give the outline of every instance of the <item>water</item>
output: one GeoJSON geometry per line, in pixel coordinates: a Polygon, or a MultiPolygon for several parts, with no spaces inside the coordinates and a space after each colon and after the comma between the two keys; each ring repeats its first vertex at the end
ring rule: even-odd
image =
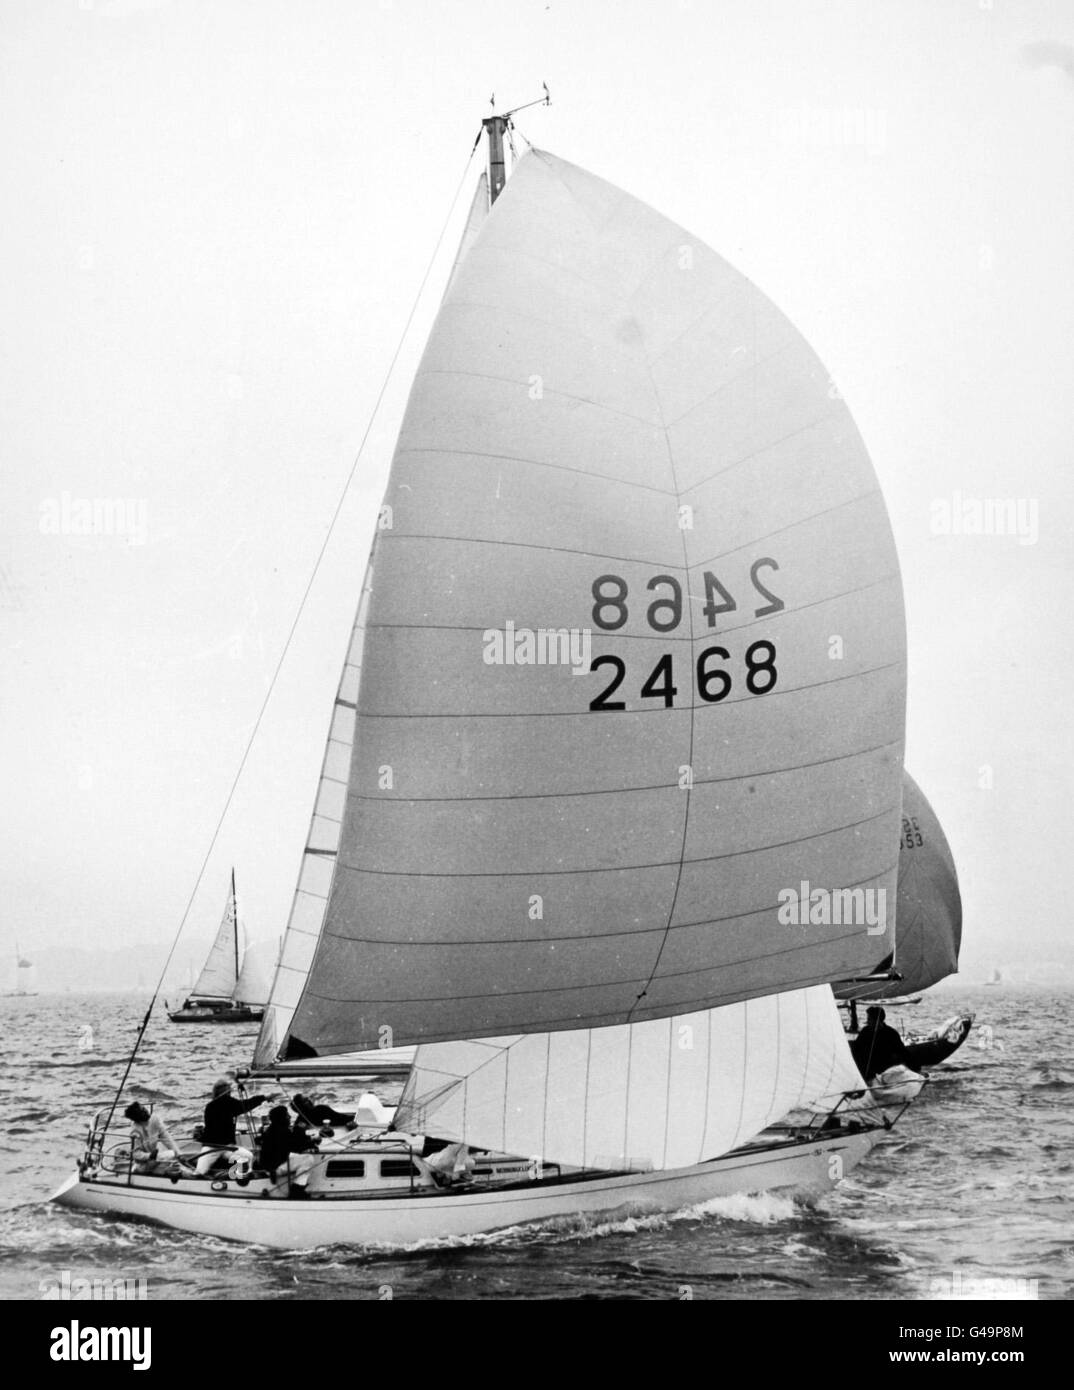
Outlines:
{"type": "MultiPolygon", "coordinates": [[[[936,1296],[939,1280],[997,1278],[1036,1280],[1042,1300],[1074,1296],[1074,1034],[1070,995],[999,988],[946,990],[910,1012],[918,1026],[931,1026],[961,1008],[978,1011],[974,1032],[895,1130],[834,1193],[813,1210],[772,1195],[722,1199],[667,1215],[610,1221],[590,1218],[399,1250],[340,1247],[302,1254],[277,1252],[56,1207],[44,1199],[73,1169],[91,1112],[109,1101],[147,1002],[142,995],[73,995],[0,1000],[6,1059],[0,1090],[6,1122],[0,1131],[0,1298],[38,1298],[51,1278],[145,1278],[151,1299],[359,1298],[512,1299],[612,1299],[727,1298],[888,1300],[936,1296]]],[[[248,1062],[254,1029],[170,1025],[161,1011],[155,1017],[128,1087],[130,1096],[154,1101],[178,1138],[198,1119],[211,1082],[223,1069],[248,1062]]],[[[319,1088],[329,1101],[354,1101],[353,1091],[319,1088]]]]}

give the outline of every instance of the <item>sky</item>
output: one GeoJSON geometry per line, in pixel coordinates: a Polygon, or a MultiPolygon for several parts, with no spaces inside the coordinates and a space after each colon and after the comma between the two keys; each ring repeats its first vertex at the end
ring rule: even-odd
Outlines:
{"type": "Polygon", "coordinates": [[[120,946],[172,936],[181,919],[437,238],[448,227],[189,916],[188,932],[206,937],[219,918],[232,863],[252,936],[277,935],[286,923],[337,680],[401,411],[455,245],[478,160],[466,163],[482,115],[552,93],[552,104],[518,116],[525,137],[640,196],[733,262],[775,300],[818,351],[865,437],[888,504],[904,577],[910,654],[907,765],[938,811],[958,862],[966,911],[964,964],[1074,959],[1063,914],[1074,780],[1069,711],[1074,405],[1074,9],[1067,0],[572,0],[348,0],[293,5],[263,0],[4,0],[0,7],[0,159],[7,196],[0,245],[0,951],[120,946]],[[1015,502],[1019,534],[943,534],[944,517],[990,499],[1015,502]],[[123,501],[83,535],[81,504],[123,501]]]}

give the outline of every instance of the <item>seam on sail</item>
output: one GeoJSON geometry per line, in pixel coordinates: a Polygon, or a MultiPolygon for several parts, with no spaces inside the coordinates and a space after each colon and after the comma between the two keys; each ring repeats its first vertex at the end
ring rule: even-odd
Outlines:
{"type": "Polygon", "coordinates": [[[835,412],[829,409],[822,414],[808,421],[801,426],[775,439],[771,440],[694,483],[689,484],[684,490],[684,495],[694,492],[727,473],[755,459],[789,440],[805,433],[828,420],[836,418],[835,412]]]}
{"type": "MultiPolygon", "coordinates": [[[[774,360],[794,347],[801,347],[805,341],[795,330],[795,336],[775,349],[764,358],[757,358],[741,372],[723,382],[710,393],[667,424],[668,429],[674,428],[696,411],[708,404],[734,385],[774,360]]],[[[830,407],[823,418],[835,412],[830,407]]],[[[811,353],[815,363],[817,355],[811,353]]]]}
{"type": "MultiPolygon", "coordinates": [[[[810,942],[761,953],[711,966],[668,972],[661,976],[661,981],[708,974],[804,951],[813,951],[856,939],[860,933],[860,927],[854,931],[828,937],[821,942],[810,942]]],[[[414,997],[374,1000],[318,993],[312,996],[327,1002],[340,1002],[352,1004],[394,1004],[462,1001],[472,999],[496,999],[544,993],[546,988],[528,990],[502,990],[491,996],[485,991],[475,995],[454,994],[447,996],[414,997]]],[[[581,989],[630,987],[640,981],[630,979],[555,985],[554,993],[562,994],[581,989]]],[[[773,910],[777,905],[763,908],[721,919],[709,919],[696,923],[679,924],[674,930],[690,926],[707,926],[723,920],[735,920],[773,910]]],[[[856,886],[892,872],[897,868],[897,863],[849,886],[856,886]]],[[[331,939],[348,942],[354,939],[331,934],[331,939]]],[[[677,1005],[675,1011],[686,1011],[677,1005]]],[[[493,945],[498,943],[479,943],[483,945],[493,945]]]]}
{"type": "Polygon", "coordinates": [[[625,1165],[629,1149],[628,1141],[629,1129],[630,1098],[633,1051],[634,1029],[628,1022],[626,1026],[626,1067],[625,1082],[623,1088],[623,1138],[621,1154],[625,1165]]]}
{"type": "Polygon", "coordinates": [[[707,1055],[706,1060],[704,1093],[705,1111],[699,1148],[699,1154],[703,1155],[707,1147],[711,1108],[709,1102],[711,1091],[711,1073],[713,1052],[712,1041],[712,1030],[713,1014],[711,1010],[707,1010],[705,1014],[706,1020],[706,1037],[707,1055]]]}
{"type": "MultiPolygon", "coordinates": [[[[575,710],[557,711],[463,712],[385,713],[361,710],[362,719],[474,719],[481,718],[524,719],[578,717],[588,717],[588,713],[575,710]]],[[[906,665],[906,657],[898,661],[798,686],[777,688],[767,693],[765,698],[770,699],[858,679],[889,670],[900,669],[906,665]]],[[[757,697],[746,695],[703,706],[680,706],[674,713],[713,711],[757,697]]],[[[666,709],[634,709],[623,712],[636,715],[667,714],[666,709]]]]}
{"type": "MultiPolygon", "coordinates": [[[[695,318],[652,356],[651,361],[654,365],[681,342],[687,335],[695,330],[711,315],[724,308],[728,301],[734,299],[740,294],[743,281],[755,289],[754,284],[721,257],[721,261],[734,279],[729,281],[726,289],[695,318]]],[[[631,295],[632,300],[640,290],[640,286],[631,295]]],[[[697,242],[697,247],[703,247],[703,243],[697,242]]],[[[791,322],[784,316],[786,323],[791,322]]],[[[798,331],[791,325],[793,332],[798,331]]],[[[667,256],[666,252],[661,261],[667,256]]]]}
{"type": "Polygon", "coordinates": [[[802,1066],[801,1083],[798,1089],[802,1091],[808,1083],[809,1073],[811,1044],[812,1040],[811,1017],[811,1004],[812,996],[806,994],[802,1001],[803,1009],[805,1017],[804,1021],[805,1033],[805,1055],[802,1066]]]}
{"type": "Polygon", "coordinates": [[[438,871],[422,871],[371,869],[355,864],[342,864],[348,870],[388,877],[423,878],[510,878],[522,876],[558,876],[585,873],[600,873],[680,866],[684,863],[691,864],[709,863],[808,842],[829,835],[855,829],[888,815],[901,807],[899,803],[856,821],[793,839],[710,856],[702,856],[686,860],[672,860],[626,865],[599,866],[591,868],[526,870],[514,871],[472,871],[453,873],[438,871]]]}
{"type": "MultiPolygon", "coordinates": [[[[614,352],[631,364],[640,366],[644,364],[637,354],[611,339],[596,339],[572,325],[553,321],[512,306],[510,312],[512,317],[540,324],[559,336],[568,337],[581,342],[601,353],[614,352]]],[[[783,315],[783,322],[790,328],[791,336],[765,357],[757,359],[721,383],[712,393],[698,401],[680,416],[667,424],[672,427],[757,367],[768,363],[781,353],[794,346],[809,345],[803,337],[783,315]]],[[[456,298],[447,309],[476,309],[502,315],[503,306],[456,298]]],[[[689,332],[689,327],[648,362],[650,367],[689,332]]],[[[706,317],[727,299],[735,295],[732,289],[717,302],[709,306],[692,327],[706,317]]],[[[661,264],[675,247],[662,253],[657,264],[661,264]]],[[[625,298],[628,307],[636,292],[632,292],[625,298]]]]}
{"type": "Polygon", "coordinates": [[[736,1123],[734,1139],[736,1143],[740,1141],[744,1127],[745,1115],[746,1078],[748,1073],[749,1011],[752,1000],[746,998],[743,1002],[742,1020],[743,1038],[741,1053],[742,1061],[741,1072],[742,1082],[739,1088],[739,1113],[736,1123]]]}
{"type": "MultiPolygon", "coordinates": [[[[661,783],[629,787],[611,787],[596,789],[538,793],[511,793],[492,796],[417,797],[411,796],[388,797],[356,792],[350,793],[350,799],[380,802],[395,801],[407,804],[470,802],[505,800],[516,801],[614,795],[669,790],[674,784],[661,783]]],[[[871,747],[804,763],[751,771],[726,777],[708,778],[695,778],[695,786],[709,786],[780,775],[864,756],[900,744],[901,739],[893,739],[871,747]]]]}
{"type": "MultiPolygon", "coordinates": [[[[759,544],[785,532],[843,509],[875,497],[882,497],[880,488],[876,487],[858,495],[844,500],[822,510],[797,519],[762,535],[757,536],[733,548],[692,563],[691,568],[701,568],[759,544]]],[[[894,577],[898,577],[897,570],[894,577]]]]}
{"type": "Polygon", "coordinates": [[[588,1028],[587,1033],[587,1047],[584,1092],[583,1119],[583,1137],[582,1166],[585,1167],[588,1156],[588,1143],[589,1125],[588,1121],[592,1046],[592,1028],[588,1028]]]}
{"type": "MultiPolygon", "coordinates": [[[[629,1025],[623,1023],[622,1009],[600,1013],[576,1013],[549,1019],[543,1018],[538,1021],[540,1031],[571,1031],[584,1032],[617,1026],[632,1027],[659,1020],[667,1015],[662,1006],[661,1013],[640,1019],[629,1025]]],[[[726,994],[707,994],[685,998],[667,1006],[667,1010],[675,1016],[708,1011],[773,996],[765,992],[771,986],[759,984],[746,994],[736,991],[726,994]]],[[[827,976],[815,974],[788,981],[783,992],[831,986],[827,976]]],[[[458,1042],[457,1034],[439,1032],[423,1035],[415,1045],[419,1047],[458,1042]]],[[[355,1050],[353,1043],[337,1044],[325,1042],[322,1048],[322,1058],[349,1054],[355,1050]]],[[[326,1002],[354,1002],[312,995],[326,1002]]],[[[409,1003],[438,1002],[414,1000],[397,1002],[409,1003]]],[[[479,1042],[480,1038],[471,1036],[467,1042],[479,1042]]],[[[489,1032],[488,1036],[496,1036],[496,1032],[489,1032]]],[[[452,995],[445,1002],[454,1001],[452,995]]]]}
{"type": "MultiPolygon", "coordinates": [[[[543,388],[544,396],[556,396],[612,414],[623,419],[631,420],[651,430],[660,430],[660,422],[622,410],[603,402],[552,387],[546,384],[543,388]]],[[[510,377],[503,377],[492,374],[459,369],[439,368],[423,368],[417,377],[442,376],[462,377],[477,380],[495,381],[527,391],[529,387],[529,381],[519,381],[510,377]]]]}
{"type": "MultiPolygon", "coordinates": [[[[504,946],[557,944],[576,941],[608,940],[618,938],[634,938],[666,931],[676,932],[743,920],[749,917],[777,910],[780,904],[774,903],[751,909],[745,909],[719,917],[707,917],[698,920],[674,923],[669,929],[663,926],[641,927],[630,930],[546,937],[496,938],[474,938],[443,940],[406,939],[402,944],[407,947],[440,948],[476,947],[487,948],[504,946]]],[[[356,945],[375,946],[394,946],[400,943],[389,939],[360,937],[330,933],[329,939],[356,945]]],[[[891,870],[890,866],[842,886],[847,889],[859,887],[885,877],[891,870]]],[[[803,948],[796,947],[745,959],[752,960],[775,956],[803,948]]],[[[825,944],[850,937],[825,938],[825,944]]],[[[460,998],[481,998],[483,995],[454,996],[460,998]]],[[[557,986],[557,988],[582,988],[586,986],[557,986]]],[[[528,993],[532,991],[504,991],[503,993],[528,993]]],[[[730,964],[743,964],[739,961],[730,964]]]]}
{"type": "Polygon", "coordinates": [[[563,471],[583,477],[589,477],[619,486],[634,488],[670,497],[676,495],[670,490],[653,485],[556,462],[515,455],[438,447],[409,446],[398,450],[397,454],[426,454],[481,458],[518,463],[563,471]]]}
{"type": "Polygon", "coordinates": [[[676,1015],[669,1015],[667,1020],[668,1024],[667,1055],[667,1063],[665,1071],[664,1129],[661,1163],[661,1168],[667,1168],[668,1134],[670,1119],[671,1079],[673,1055],[673,1029],[676,1015]]]}
{"type": "Polygon", "coordinates": [[[541,1144],[541,1154],[542,1158],[547,1152],[547,1128],[549,1101],[550,1056],[551,1050],[551,1034],[545,1034],[546,1047],[544,1069],[544,1089],[542,1113],[541,1144]]]}
{"type": "Polygon", "coordinates": [[[782,1014],[785,995],[780,994],[775,997],[775,1031],[776,1035],[775,1058],[775,1065],[773,1072],[772,1096],[768,1108],[769,1113],[775,1109],[779,1092],[779,1085],[782,1056],[782,1014]]]}
{"type": "MultiPolygon", "coordinates": [[[[385,539],[395,541],[432,541],[465,545],[486,545],[528,549],[551,554],[572,554],[586,557],[611,560],[627,564],[634,564],[686,571],[687,565],[648,558],[617,555],[571,547],[546,545],[542,543],[500,539],[491,537],[449,536],[421,533],[405,534],[394,531],[385,534],[385,539]]],[[[442,626],[452,630],[455,625],[433,625],[427,626],[436,627],[442,626]]],[[[375,624],[371,626],[396,626],[393,624],[375,624]]],[[[425,626],[415,624],[402,626],[425,626]]]]}

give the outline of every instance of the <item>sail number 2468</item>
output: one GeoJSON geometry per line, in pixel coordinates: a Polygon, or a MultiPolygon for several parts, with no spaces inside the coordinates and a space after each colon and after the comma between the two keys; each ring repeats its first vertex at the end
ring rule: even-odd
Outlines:
{"type": "MultiPolygon", "coordinates": [[[[592,584],[594,626],[605,631],[618,631],[629,618],[627,582],[620,575],[606,574],[599,576],[592,584]]],[[[702,650],[694,664],[697,693],[703,702],[716,703],[725,699],[734,687],[734,671],[722,664],[732,661],[728,649],[715,645],[702,650]]],[[[669,574],[654,575],[646,587],[651,593],[665,587],[669,592],[650,601],[646,615],[649,626],[656,632],[671,632],[681,623],[683,601],[681,583],[669,574]]],[[[745,688],[752,695],[763,695],[774,689],[778,680],[775,643],[762,639],[748,646],[743,657],[745,688]]],[[[612,699],[626,677],[626,662],[613,655],[600,655],[591,660],[590,671],[608,668],[613,673],[609,685],[589,703],[593,712],[625,711],[625,702],[612,699]]],[[[662,699],[665,707],[672,707],[678,688],[674,683],[673,656],[669,653],[659,657],[640,689],[640,699],[662,699]]],[[[702,612],[709,627],[715,627],[717,615],[738,609],[736,600],[713,573],[703,574],[706,601],[702,612]]],[[[785,604],[760,581],[759,572],[766,568],[778,571],[777,561],[767,557],[755,561],[750,570],[751,585],[767,602],[753,611],[756,618],[782,611],[785,604]]]]}

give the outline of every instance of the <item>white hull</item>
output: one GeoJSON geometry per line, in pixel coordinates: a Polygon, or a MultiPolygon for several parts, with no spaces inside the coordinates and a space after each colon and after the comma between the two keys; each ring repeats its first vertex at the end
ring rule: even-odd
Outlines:
{"type": "Polygon", "coordinates": [[[581,1214],[675,1210],[723,1196],[774,1190],[812,1199],[828,1191],[867,1154],[882,1132],[869,1131],[804,1142],[757,1147],[685,1169],[532,1185],[502,1190],[421,1192],[363,1198],[327,1196],[303,1201],[273,1200],[231,1183],[224,1192],[213,1193],[205,1182],[144,1177],[129,1185],[124,1176],[86,1181],[75,1174],[52,1197],[64,1205],[151,1220],[191,1232],[286,1249],[302,1249],[333,1244],[374,1244],[405,1245],[424,1240],[469,1236],[519,1224],[581,1214]]]}

